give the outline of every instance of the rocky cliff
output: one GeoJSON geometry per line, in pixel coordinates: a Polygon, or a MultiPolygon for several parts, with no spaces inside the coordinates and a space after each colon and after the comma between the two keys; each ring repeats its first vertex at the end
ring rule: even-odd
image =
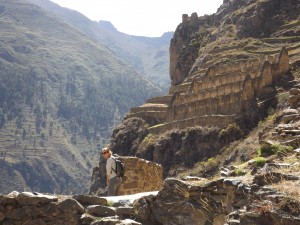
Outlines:
{"type": "MultiPolygon", "coordinates": [[[[118,159],[124,163],[125,169],[125,174],[122,178],[122,183],[118,195],[126,195],[139,193],[144,192],[158,191],[162,188],[163,180],[163,169],[161,165],[135,157],[121,157],[117,156],[118,159]]],[[[99,167],[95,167],[93,171],[92,180],[92,184],[90,189],[89,194],[93,195],[102,196],[108,194],[105,192],[106,184],[106,162],[102,157],[99,163],[99,167]]]]}
{"type": "MultiPolygon", "coordinates": [[[[295,166],[270,163],[256,175],[251,177],[253,181],[249,177],[223,178],[211,180],[190,177],[188,180],[166,179],[162,188],[159,192],[145,193],[120,197],[102,197],[78,195],[74,196],[65,196],[45,195],[38,193],[25,192],[21,193],[13,192],[5,196],[0,196],[0,223],[4,225],[14,224],[41,225],[59,224],[70,225],[102,225],[109,224],[146,225],[181,225],[185,224],[202,225],[236,225],[240,224],[245,225],[261,224],[266,225],[300,225],[300,200],[286,196],[283,190],[277,190],[275,185],[281,182],[289,182],[290,186],[299,184],[299,176],[271,171],[269,169],[283,166],[290,169],[295,166]],[[263,172],[266,168],[269,172],[263,172]]],[[[256,168],[253,163],[252,168],[256,168]]]]}
{"type": "MultiPolygon", "coordinates": [[[[217,154],[221,154],[230,146],[232,142],[244,138],[261,122],[269,115],[273,114],[278,110],[289,107],[286,103],[286,97],[289,90],[297,84],[297,80],[300,55],[300,40],[299,35],[300,29],[299,16],[300,6],[299,1],[262,1],[258,0],[240,1],[224,1],[216,13],[211,15],[199,16],[195,12],[190,16],[183,14],[182,23],[178,25],[170,44],[170,76],[172,83],[168,95],[149,99],[142,106],[134,108],[126,115],[123,122],[113,133],[111,140],[111,146],[113,151],[121,155],[134,155],[163,164],[165,177],[177,175],[188,168],[201,167],[197,174],[207,176],[217,171],[215,166],[204,169],[202,164],[218,164],[214,160],[217,154]]],[[[249,154],[242,156],[247,158],[249,154]]]]}

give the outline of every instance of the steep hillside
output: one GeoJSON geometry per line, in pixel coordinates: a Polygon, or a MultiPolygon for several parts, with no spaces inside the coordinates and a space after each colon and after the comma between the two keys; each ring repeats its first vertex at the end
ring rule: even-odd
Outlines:
{"type": "MultiPolygon", "coordinates": [[[[246,1],[230,0],[224,2],[215,14],[198,17],[195,12],[191,16],[183,15],[182,22],[177,28],[171,41],[170,52],[170,76],[173,82],[168,95],[150,99],[144,104],[131,110],[126,116],[124,121],[113,133],[111,140],[112,150],[121,155],[136,155],[163,164],[165,171],[165,176],[179,176],[179,174],[189,174],[189,169],[196,168],[192,175],[210,176],[217,172],[220,165],[225,164],[235,158],[234,154],[243,154],[242,159],[246,160],[254,156],[252,151],[260,147],[256,143],[253,147],[248,140],[240,147],[235,148],[229,144],[247,137],[253,129],[268,116],[287,108],[288,90],[298,83],[298,76],[300,53],[300,44],[299,33],[300,29],[299,16],[300,8],[299,1],[292,0],[286,1],[256,0],[246,1]]],[[[298,107],[297,97],[293,107],[298,107]]]]}
{"type": "Polygon", "coordinates": [[[0,2],[0,97],[0,149],[1,171],[4,175],[0,179],[1,187],[0,192],[5,193],[14,189],[19,190],[25,188],[46,192],[69,193],[81,193],[87,191],[90,180],[90,168],[96,163],[98,156],[95,144],[105,144],[112,128],[132,106],[140,104],[147,98],[157,95],[160,91],[152,83],[140,76],[129,66],[124,63],[109,49],[71,27],[53,14],[46,12],[39,7],[24,0],[5,0],[0,2]]]}
{"type": "Polygon", "coordinates": [[[128,35],[120,32],[108,21],[100,21],[98,22],[92,21],[76,11],[61,7],[49,0],[29,0],[33,3],[52,13],[54,13],[59,17],[72,26],[88,36],[100,42],[112,50],[118,57],[131,66],[141,75],[150,80],[160,88],[164,94],[166,93],[170,85],[169,70],[169,50],[170,40],[173,36],[173,32],[164,33],[161,37],[157,37],[153,38],[128,35]]]}

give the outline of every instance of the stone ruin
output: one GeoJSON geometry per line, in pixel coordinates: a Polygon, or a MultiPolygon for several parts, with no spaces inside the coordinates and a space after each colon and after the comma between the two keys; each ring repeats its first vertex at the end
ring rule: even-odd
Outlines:
{"type": "Polygon", "coordinates": [[[185,181],[172,178],[166,179],[162,188],[159,192],[145,194],[138,196],[126,196],[122,199],[80,195],[70,196],[60,196],[28,192],[19,193],[13,192],[7,195],[0,195],[0,224],[7,225],[103,225],[109,224],[146,225],[181,225],[185,224],[202,225],[226,225],[240,224],[247,225],[259,224],[270,225],[300,225],[299,211],[300,201],[294,200],[272,188],[271,184],[279,181],[276,180],[288,180],[299,181],[299,177],[277,174],[275,179],[265,179],[265,176],[274,177],[274,173],[255,175],[253,182],[248,183],[238,178],[221,178],[213,180],[185,181]]]}
{"type": "MultiPolygon", "coordinates": [[[[135,157],[127,157],[123,156],[118,158],[124,163],[125,167],[125,175],[122,179],[122,184],[120,190],[119,195],[125,195],[134,194],[138,193],[145,192],[157,191],[161,189],[163,184],[163,167],[159,164],[142,159],[135,157]]],[[[105,167],[106,161],[102,159],[99,163],[99,167],[94,168],[92,179],[92,184],[90,190],[90,194],[95,195],[102,195],[105,191],[106,183],[105,179],[106,171],[105,167]]]]}
{"type": "Polygon", "coordinates": [[[152,126],[148,130],[155,135],[173,129],[182,129],[195,126],[213,126],[222,127],[248,117],[257,110],[258,101],[262,101],[274,97],[274,84],[279,81],[280,77],[289,71],[289,58],[287,50],[284,47],[279,54],[248,60],[242,60],[237,62],[220,65],[211,65],[207,69],[195,71],[186,78],[183,83],[171,87],[168,95],[149,99],[143,106],[132,108],[126,118],[135,117],[139,117],[144,119],[152,126]]]}

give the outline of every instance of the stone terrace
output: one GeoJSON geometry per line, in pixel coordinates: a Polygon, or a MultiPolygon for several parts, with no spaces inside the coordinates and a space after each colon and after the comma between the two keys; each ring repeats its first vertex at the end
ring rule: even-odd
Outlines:
{"type": "Polygon", "coordinates": [[[235,63],[218,66],[212,65],[206,70],[202,70],[196,71],[181,84],[170,88],[169,95],[151,99],[145,104],[136,108],[132,108],[127,117],[140,117],[148,121],[155,121],[155,126],[151,127],[150,131],[155,134],[164,132],[168,130],[177,128],[181,129],[194,126],[206,126],[206,125],[223,127],[240,119],[241,115],[245,115],[256,107],[257,103],[257,99],[262,99],[266,97],[262,93],[264,88],[271,87],[275,82],[279,80],[280,76],[289,71],[289,58],[287,50],[283,48],[279,54],[256,59],[239,61],[235,63]]]}

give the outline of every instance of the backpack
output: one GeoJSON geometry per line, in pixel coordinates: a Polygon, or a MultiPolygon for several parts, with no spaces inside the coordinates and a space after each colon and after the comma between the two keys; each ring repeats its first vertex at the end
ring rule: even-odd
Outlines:
{"type": "Polygon", "coordinates": [[[120,160],[115,158],[114,156],[113,158],[115,161],[116,168],[114,170],[113,168],[111,169],[115,172],[118,177],[123,177],[125,173],[125,167],[124,163],[120,160]]]}

